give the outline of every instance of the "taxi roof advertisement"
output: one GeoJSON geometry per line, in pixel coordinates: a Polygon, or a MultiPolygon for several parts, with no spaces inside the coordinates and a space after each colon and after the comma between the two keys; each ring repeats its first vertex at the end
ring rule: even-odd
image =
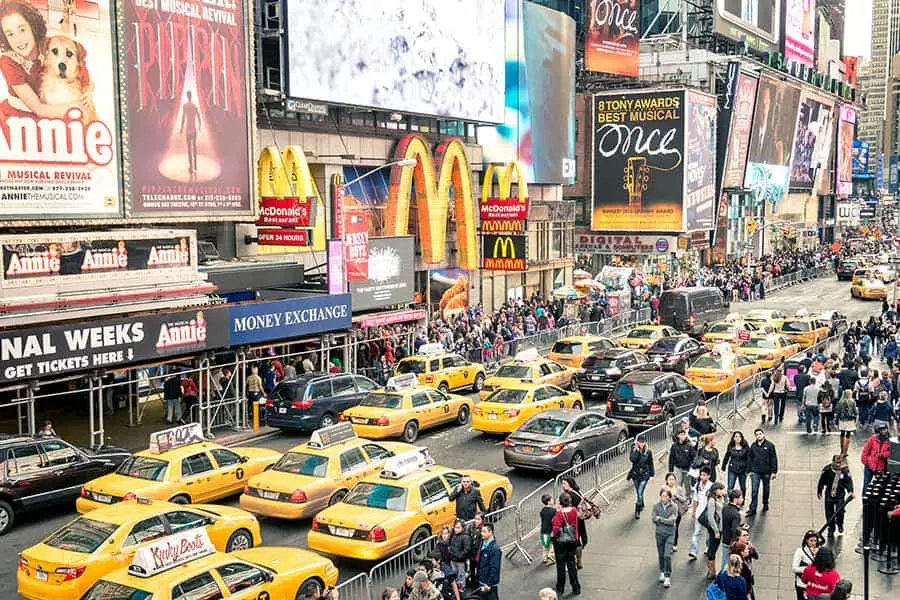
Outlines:
{"type": "Polygon", "coordinates": [[[593,174],[592,231],[675,232],[683,231],[685,214],[683,209],[685,137],[684,90],[626,92],[594,95],[593,154],[593,174]]]}

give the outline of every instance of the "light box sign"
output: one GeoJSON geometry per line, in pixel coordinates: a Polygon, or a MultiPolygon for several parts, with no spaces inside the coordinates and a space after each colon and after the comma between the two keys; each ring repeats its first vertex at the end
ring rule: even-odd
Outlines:
{"type": "Polygon", "coordinates": [[[350,288],[354,312],[413,302],[415,291],[415,253],[413,236],[370,238],[368,244],[368,278],[361,281],[351,281],[350,288]]]}
{"type": "Polygon", "coordinates": [[[823,149],[828,147],[831,141],[829,135],[833,118],[833,103],[819,96],[815,96],[804,90],[802,94],[794,140],[790,181],[790,188],[795,189],[812,190],[818,169],[827,168],[826,164],[821,160],[823,149]]]}
{"type": "Polygon", "coordinates": [[[848,106],[841,106],[839,110],[839,116],[837,142],[836,165],[837,176],[836,181],[836,194],[840,197],[847,197],[852,191],[852,149],[855,132],[856,112],[848,106]]]}
{"type": "Polygon", "coordinates": [[[640,44],[640,0],[590,0],[590,11],[587,18],[588,26],[585,37],[585,70],[633,77],[637,77],[639,72],[640,44]]]}
{"type": "Polygon", "coordinates": [[[507,235],[485,234],[482,237],[482,270],[517,271],[525,271],[527,264],[526,256],[527,246],[527,235],[507,235]]]}
{"type": "Polygon", "coordinates": [[[786,61],[799,63],[810,67],[814,67],[815,46],[816,0],[786,0],[785,7],[785,19],[784,52],[786,61]]]}
{"type": "Polygon", "coordinates": [[[294,196],[285,196],[281,197],[261,197],[258,225],[284,227],[309,227],[311,222],[311,211],[315,204],[315,198],[301,198],[294,196]]]}
{"type": "Polygon", "coordinates": [[[299,338],[331,331],[337,331],[350,328],[352,315],[350,294],[338,294],[287,299],[234,305],[230,307],[229,341],[231,346],[259,343],[289,338],[299,338]]]}
{"type": "Polygon", "coordinates": [[[686,230],[711,230],[714,226],[716,192],[715,194],[717,101],[715,96],[688,89],[686,93],[686,154],[684,212],[686,230]]]}
{"type": "Polygon", "coordinates": [[[329,240],[327,245],[328,259],[328,284],[329,294],[341,294],[346,292],[346,274],[344,266],[343,244],[342,240],[329,240]]]}
{"type": "Polygon", "coordinates": [[[343,210],[344,220],[344,233],[343,237],[347,279],[352,282],[366,280],[368,276],[369,232],[368,217],[364,209],[352,208],[347,208],[343,210]]]}

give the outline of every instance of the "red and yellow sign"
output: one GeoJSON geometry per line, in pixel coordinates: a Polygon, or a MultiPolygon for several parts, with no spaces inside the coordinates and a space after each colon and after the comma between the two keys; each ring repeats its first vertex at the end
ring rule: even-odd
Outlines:
{"type": "Polygon", "coordinates": [[[368,277],[369,243],[369,233],[368,216],[366,210],[362,208],[352,208],[344,207],[342,211],[343,217],[343,234],[345,265],[348,281],[366,281],[368,277]]]}
{"type": "Polygon", "coordinates": [[[522,169],[517,161],[512,161],[502,169],[492,164],[488,165],[484,173],[480,206],[481,229],[482,233],[511,233],[524,234],[526,229],[526,223],[528,212],[528,199],[527,184],[522,174],[522,169]],[[510,197],[514,176],[518,189],[518,197],[510,197]],[[498,196],[493,195],[494,176],[495,172],[498,185],[498,196]]]}
{"type": "Polygon", "coordinates": [[[260,253],[272,253],[295,252],[300,248],[321,251],[325,249],[324,210],[316,211],[317,206],[324,207],[321,196],[309,168],[304,151],[296,145],[288,145],[280,153],[275,146],[264,147],[258,159],[258,187],[259,219],[258,240],[260,253]]]}

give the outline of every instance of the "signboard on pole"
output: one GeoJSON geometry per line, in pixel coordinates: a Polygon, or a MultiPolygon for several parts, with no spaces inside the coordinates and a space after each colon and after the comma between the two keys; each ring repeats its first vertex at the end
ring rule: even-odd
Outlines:
{"type": "Polygon", "coordinates": [[[344,234],[343,238],[347,277],[348,281],[365,281],[368,277],[369,237],[369,228],[367,214],[363,208],[344,208],[344,234]]]}

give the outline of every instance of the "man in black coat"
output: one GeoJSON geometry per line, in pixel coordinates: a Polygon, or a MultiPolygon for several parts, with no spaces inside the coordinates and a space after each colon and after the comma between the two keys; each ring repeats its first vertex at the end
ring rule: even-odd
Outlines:
{"type": "Polygon", "coordinates": [[[687,501],[691,502],[691,491],[693,487],[693,483],[692,479],[688,473],[693,466],[697,453],[696,448],[688,437],[686,430],[681,429],[676,434],[675,438],[669,452],[669,471],[674,473],[679,483],[687,493],[687,501]]]}
{"type": "Polygon", "coordinates": [[[741,508],[744,499],[742,491],[738,488],[734,488],[728,493],[729,503],[723,509],[721,536],[721,540],[723,564],[727,564],[730,553],[730,547],[735,538],[735,534],[741,524],[741,508]]]}
{"type": "Polygon", "coordinates": [[[761,482],[763,490],[763,512],[767,511],[769,507],[770,487],[771,481],[775,479],[778,469],[777,453],[774,444],[765,438],[765,431],[758,427],[754,432],[756,440],[749,446],[748,457],[749,470],[751,477],[751,501],[747,517],[752,516],[756,514],[759,487],[761,482]]]}
{"type": "Polygon", "coordinates": [[[464,474],[460,483],[450,494],[449,499],[456,502],[456,517],[465,521],[473,520],[477,512],[487,512],[484,501],[482,497],[479,489],[474,483],[470,475],[464,474]]]}
{"type": "Polygon", "coordinates": [[[848,497],[852,497],[854,489],[849,467],[844,461],[844,457],[840,454],[834,454],[831,462],[823,468],[817,484],[817,496],[821,501],[824,497],[825,514],[828,524],[828,538],[833,539],[836,526],[839,536],[843,535],[844,525],[844,505],[848,497]]]}
{"type": "Polygon", "coordinates": [[[803,412],[800,408],[802,402],[804,389],[813,382],[808,373],[808,368],[802,363],[799,368],[799,372],[795,375],[794,380],[796,392],[796,399],[798,410],[798,421],[803,422],[803,412]]]}

